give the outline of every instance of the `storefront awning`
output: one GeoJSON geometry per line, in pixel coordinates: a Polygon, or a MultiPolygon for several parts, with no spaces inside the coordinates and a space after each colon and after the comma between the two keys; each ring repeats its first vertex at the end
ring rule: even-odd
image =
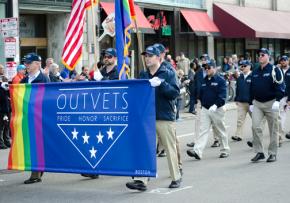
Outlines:
{"type": "Polygon", "coordinates": [[[290,19],[290,13],[283,12],[279,11],[274,11],[257,8],[243,7],[225,4],[215,3],[213,6],[213,11],[214,21],[219,28],[223,37],[234,38],[281,38],[283,39],[290,38],[290,27],[285,21],[286,19],[290,19]]]}
{"type": "Polygon", "coordinates": [[[188,10],[182,10],[184,9],[180,10],[180,11],[183,16],[196,35],[201,36],[206,36],[215,35],[213,36],[219,35],[219,30],[218,28],[210,18],[207,13],[202,11],[188,10]]]}
{"type": "MultiPolygon", "coordinates": [[[[141,31],[143,33],[155,33],[155,32],[151,26],[147,19],[144,15],[142,11],[139,6],[135,5],[135,10],[137,23],[139,31],[141,31]]],[[[115,7],[114,9],[115,4],[111,2],[100,2],[101,7],[105,10],[106,14],[108,15],[115,12],[115,7]]]]}

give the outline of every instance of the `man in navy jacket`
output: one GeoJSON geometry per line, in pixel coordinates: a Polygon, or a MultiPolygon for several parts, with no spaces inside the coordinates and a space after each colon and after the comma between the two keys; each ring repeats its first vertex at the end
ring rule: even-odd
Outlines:
{"type": "MultiPolygon", "coordinates": [[[[41,72],[40,67],[41,69],[41,57],[34,53],[29,53],[31,54],[26,55],[25,60],[25,62],[24,62],[27,68],[28,76],[22,79],[21,82],[22,83],[30,83],[28,84],[35,83],[45,83],[49,82],[49,79],[45,74],[41,72]]],[[[30,178],[24,181],[25,184],[31,184],[43,181],[41,179],[43,172],[31,172],[31,174],[30,178]]]]}
{"type": "Polygon", "coordinates": [[[230,149],[228,143],[228,137],[226,133],[224,118],[225,120],[225,112],[224,107],[226,99],[226,81],[216,73],[216,66],[214,60],[209,60],[204,66],[207,76],[203,80],[201,84],[200,93],[200,99],[202,107],[201,112],[201,120],[200,133],[193,148],[194,149],[187,150],[187,154],[191,157],[193,157],[199,160],[202,158],[202,154],[208,140],[209,132],[211,126],[214,125],[217,131],[217,135],[221,142],[221,151],[220,158],[225,158],[229,156],[230,149]]]}
{"type": "Polygon", "coordinates": [[[240,62],[240,66],[242,73],[237,80],[236,87],[236,95],[235,99],[238,109],[237,129],[234,136],[232,136],[232,139],[236,141],[241,141],[242,139],[242,131],[245,120],[247,113],[251,116],[251,113],[249,107],[251,100],[250,90],[252,77],[251,74],[251,62],[247,60],[244,60],[240,62]]]}
{"type": "Polygon", "coordinates": [[[258,53],[259,57],[260,67],[256,69],[252,72],[251,94],[251,98],[253,105],[252,121],[253,135],[253,146],[256,153],[255,157],[250,160],[253,162],[257,162],[260,160],[265,158],[264,152],[263,141],[263,132],[262,130],[263,124],[262,120],[266,117],[268,123],[270,134],[270,143],[268,148],[268,152],[269,156],[266,162],[272,162],[276,161],[277,150],[278,132],[279,101],[282,99],[285,93],[285,85],[283,81],[283,77],[282,73],[280,69],[274,66],[269,62],[270,58],[270,54],[269,50],[265,48],[261,48],[258,53]]]}
{"type": "MultiPolygon", "coordinates": [[[[175,115],[174,108],[175,100],[178,96],[180,92],[176,78],[175,72],[170,70],[164,66],[161,65],[160,52],[157,48],[153,46],[146,47],[146,51],[141,54],[145,56],[145,62],[147,70],[140,74],[140,78],[144,79],[148,79],[152,87],[155,87],[155,94],[156,116],[156,134],[160,139],[166,150],[169,169],[172,180],[171,185],[170,183],[169,188],[176,188],[180,187],[181,181],[181,174],[179,170],[178,162],[176,145],[175,124],[175,115]]],[[[126,183],[126,187],[136,190],[145,191],[147,188],[147,178],[135,178],[133,182],[126,183]]]]}

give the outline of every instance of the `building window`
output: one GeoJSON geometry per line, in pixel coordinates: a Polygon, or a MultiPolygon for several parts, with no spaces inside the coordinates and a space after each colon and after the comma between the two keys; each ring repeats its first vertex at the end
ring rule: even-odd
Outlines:
{"type": "Polygon", "coordinates": [[[217,63],[217,65],[220,65],[218,66],[222,65],[223,61],[224,56],[225,58],[224,51],[224,39],[220,38],[216,38],[215,41],[216,47],[215,45],[216,49],[216,52],[215,50],[216,56],[216,58],[215,56],[217,63]]]}

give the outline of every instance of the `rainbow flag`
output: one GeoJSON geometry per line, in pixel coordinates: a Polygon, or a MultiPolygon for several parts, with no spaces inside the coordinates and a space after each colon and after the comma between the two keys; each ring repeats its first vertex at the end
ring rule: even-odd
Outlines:
{"type": "Polygon", "coordinates": [[[42,113],[42,103],[45,90],[44,85],[37,85],[36,88],[31,88],[32,84],[28,84],[24,85],[14,85],[10,86],[10,90],[12,110],[11,125],[10,127],[13,135],[11,151],[10,150],[8,165],[8,169],[27,170],[38,170],[43,171],[45,167],[44,154],[43,136],[42,113]]]}
{"type": "Polygon", "coordinates": [[[62,83],[30,84],[21,84],[9,86],[11,96],[12,112],[11,122],[12,138],[12,144],[9,155],[8,169],[18,170],[72,173],[81,173],[111,175],[156,177],[156,164],[155,107],[155,92],[147,80],[118,80],[116,81],[90,82],[62,83]],[[137,97],[139,101],[135,102],[137,97]]]}
{"type": "Polygon", "coordinates": [[[117,65],[119,73],[119,79],[126,79],[126,75],[130,74],[129,73],[129,58],[128,56],[129,52],[129,48],[131,44],[131,34],[132,24],[131,20],[135,17],[135,13],[133,0],[115,0],[115,19],[116,39],[117,61],[117,65]],[[132,14],[130,13],[133,12],[132,14]]]}

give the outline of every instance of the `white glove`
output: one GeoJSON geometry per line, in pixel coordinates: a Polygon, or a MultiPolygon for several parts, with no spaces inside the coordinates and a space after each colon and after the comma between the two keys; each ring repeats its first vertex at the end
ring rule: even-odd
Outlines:
{"type": "Polygon", "coordinates": [[[280,106],[278,101],[275,101],[272,106],[272,110],[275,111],[279,111],[279,106],[280,106]]]}
{"type": "Polygon", "coordinates": [[[252,112],[253,112],[254,108],[254,105],[250,105],[249,107],[249,111],[252,112]]]}
{"type": "Polygon", "coordinates": [[[95,72],[94,70],[94,78],[96,81],[100,81],[103,77],[98,68],[95,72]]]}
{"type": "Polygon", "coordinates": [[[215,104],[213,105],[209,108],[209,111],[214,112],[217,110],[217,106],[215,104]]]}
{"type": "Polygon", "coordinates": [[[6,115],[3,116],[3,121],[8,121],[8,116],[6,115]]]}
{"type": "Polygon", "coordinates": [[[5,90],[9,90],[8,82],[2,82],[1,85],[1,87],[5,90]]]}
{"type": "Polygon", "coordinates": [[[161,82],[162,82],[160,78],[156,77],[151,78],[153,79],[149,79],[149,81],[152,87],[155,87],[160,86],[161,82]]]}

